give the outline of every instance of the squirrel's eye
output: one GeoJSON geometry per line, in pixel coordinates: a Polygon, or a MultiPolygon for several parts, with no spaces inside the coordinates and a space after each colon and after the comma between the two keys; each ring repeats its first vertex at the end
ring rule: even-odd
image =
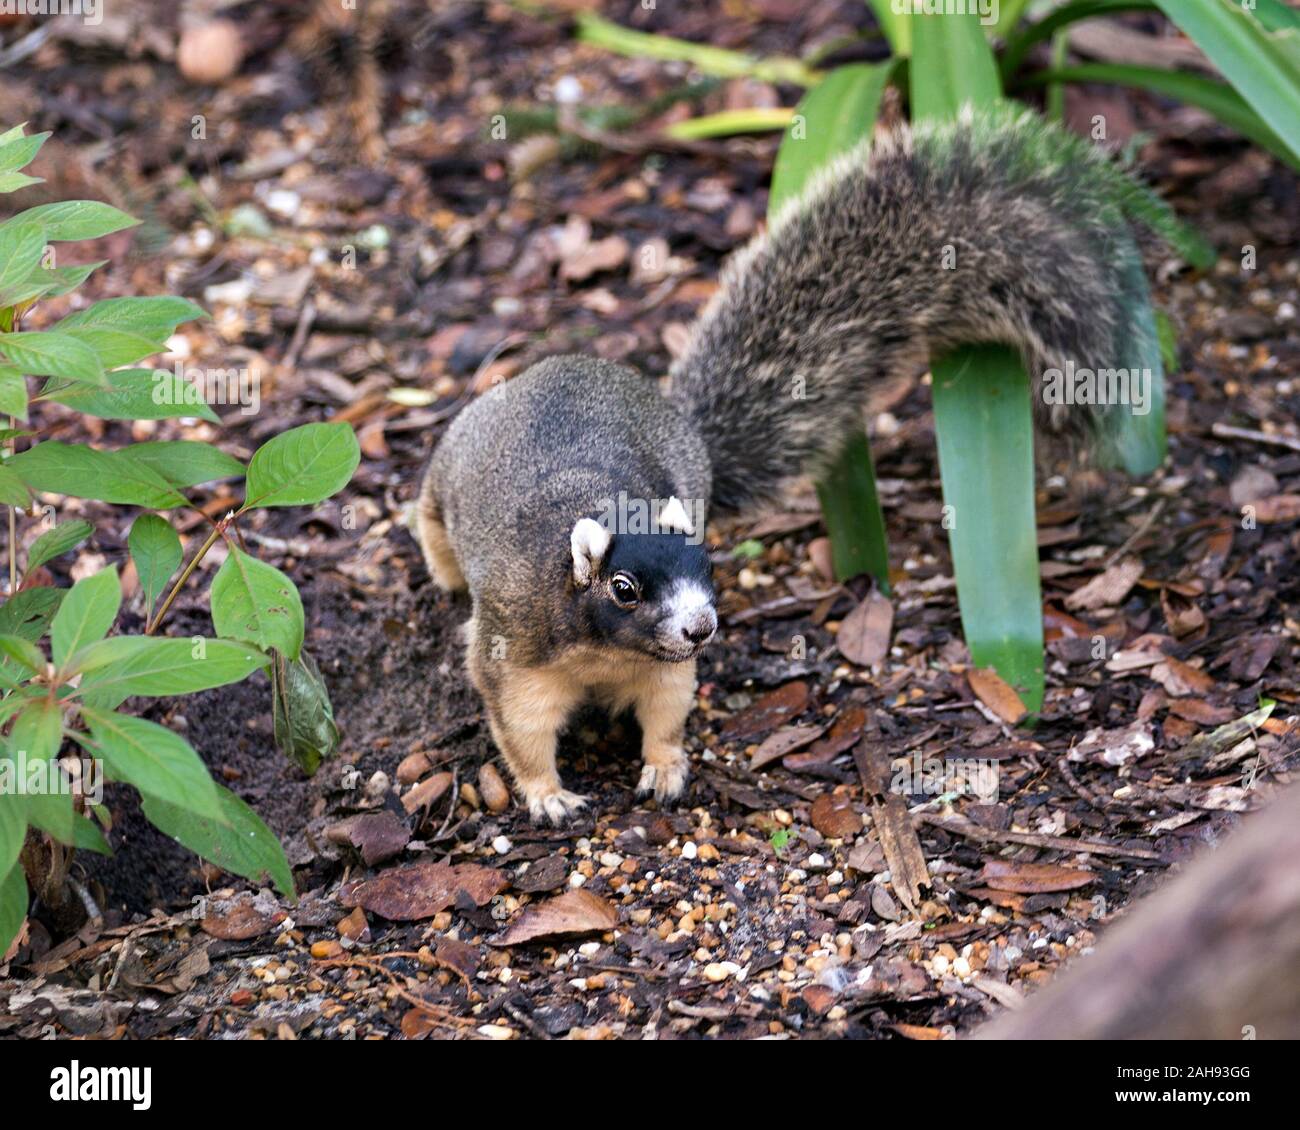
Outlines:
{"type": "Polygon", "coordinates": [[[638,602],[638,591],[634,579],[626,573],[618,573],[611,579],[611,591],[614,598],[620,605],[631,606],[638,602]]]}

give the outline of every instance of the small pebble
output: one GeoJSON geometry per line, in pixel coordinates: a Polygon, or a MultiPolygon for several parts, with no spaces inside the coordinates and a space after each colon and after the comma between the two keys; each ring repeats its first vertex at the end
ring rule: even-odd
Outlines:
{"type": "Polygon", "coordinates": [[[505,835],[499,835],[492,840],[492,849],[499,855],[507,855],[512,849],[512,843],[505,835]]]}

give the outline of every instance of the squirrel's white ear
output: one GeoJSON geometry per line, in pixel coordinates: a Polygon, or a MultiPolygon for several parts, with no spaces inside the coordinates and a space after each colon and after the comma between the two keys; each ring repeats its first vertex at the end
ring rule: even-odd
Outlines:
{"type": "Polygon", "coordinates": [[[573,562],[573,577],[579,587],[587,587],[610,545],[611,537],[608,531],[592,518],[580,518],[572,530],[570,542],[573,562]]]}
{"type": "Polygon", "coordinates": [[[688,536],[694,536],[693,524],[682,501],[675,496],[671,496],[660,512],[659,521],[661,528],[682,533],[688,536]]]}

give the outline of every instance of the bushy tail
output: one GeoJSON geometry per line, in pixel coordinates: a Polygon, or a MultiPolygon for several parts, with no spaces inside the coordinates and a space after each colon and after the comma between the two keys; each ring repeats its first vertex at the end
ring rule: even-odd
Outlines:
{"type": "Polygon", "coordinates": [[[966,343],[1003,342],[1019,349],[1036,384],[1035,408],[1041,423],[1055,432],[1080,434],[1096,430],[1105,413],[1080,406],[1046,408],[1040,390],[1046,368],[1117,368],[1135,328],[1133,223],[1153,229],[1189,261],[1205,266],[1213,255],[1156,196],[1128,176],[1099,149],[1028,112],[967,112],[955,123],[920,126],[865,145],[835,163],[775,217],[768,233],[757,238],[725,267],[720,291],[700,318],[686,353],[672,369],[672,396],[690,416],[706,441],[714,466],[714,510],[736,510],[770,498],[789,477],[829,465],[862,422],[866,393],[872,383],[903,366],[966,343]]]}

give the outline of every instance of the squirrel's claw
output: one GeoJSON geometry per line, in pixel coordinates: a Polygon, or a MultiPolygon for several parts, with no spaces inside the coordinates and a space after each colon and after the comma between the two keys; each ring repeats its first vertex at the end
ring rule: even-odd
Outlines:
{"type": "Polygon", "coordinates": [[[560,790],[543,795],[535,795],[526,797],[531,819],[535,824],[547,820],[557,826],[561,825],[588,803],[586,797],[564,790],[560,790]]]}
{"type": "Polygon", "coordinates": [[[665,764],[648,764],[644,765],[635,794],[637,799],[645,799],[652,795],[662,804],[675,800],[684,792],[689,775],[689,763],[682,754],[679,758],[665,764]]]}

